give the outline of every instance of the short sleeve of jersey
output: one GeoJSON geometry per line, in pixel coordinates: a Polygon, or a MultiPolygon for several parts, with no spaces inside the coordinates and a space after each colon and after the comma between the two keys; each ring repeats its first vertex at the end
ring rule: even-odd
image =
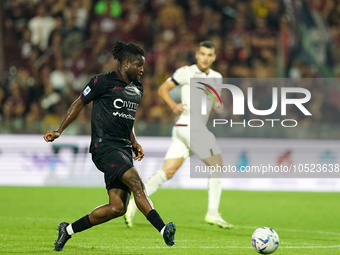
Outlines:
{"type": "Polygon", "coordinates": [[[177,85],[183,85],[188,82],[188,77],[191,77],[188,74],[188,70],[187,66],[185,66],[180,68],[175,71],[172,77],[172,81],[177,85]]]}
{"type": "Polygon", "coordinates": [[[81,100],[86,104],[87,104],[94,100],[98,98],[105,93],[105,89],[106,81],[105,77],[101,75],[97,75],[97,76],[92,77],[88,84],[85,87],[82,91],[80,95],[81,100]]]}

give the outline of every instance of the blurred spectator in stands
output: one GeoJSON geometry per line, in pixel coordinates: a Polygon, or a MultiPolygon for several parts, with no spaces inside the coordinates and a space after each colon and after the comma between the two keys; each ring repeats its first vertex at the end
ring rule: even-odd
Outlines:
{"type": "Polygon", "coordinates": [[[39,105],[38,102],[32,102],[29,106],[29,110],[26,115],[25,120],[25,133],[34,134],[39,134],[41,133],[40,124],[41,126],[42,116],[42,110],[39,105]]]}
{"type": "Polygon", "coordinates": [[[79,114],[76,120],[75,121],[74,127],[76,128],[75,133],[77,135],[87,135],[91,133],[91,110],[90,106],[86,106],[79,114]]]}
{"type": "Polygon", "coordinates": [[[74,80],[74,76],[73,73],[65,69],[63,59],[59,58],[61,59],[56,59],[55,66],[55,70],[53,70],[50,74],[50,82],[52,87],[55,92],[58,92],[62,94],[67,97],[67,95],[71,93],[71,91],[69,91],[73,88],[71,86],[74,80]]]}
{"type": "Polygon", "coordinates": [[[3,103],[5,99],[6,94],[4,89],[2,87],[0,83],[0,123],[2,118],[2,113],[3,107],[2,109],[3,103]]]}
{"type": "Polygon", "coordinates": [[[271,66],[266,59],[262,58],[257,58],[253,60],[253,65],[252,63],[253,68],[253,72],[254,78],[259,78],[257,79],[266,78],[274,78],[275,76],[275,66],[271,66]]]}
{"type": "Polygon", "coordinates": [[[336,26],[340,24],[340,3],[339,1],[335,1],[334,4],[333,9],[332,7],[329,11],[329,15],[326,18],[330,26],[336,26]]]}
{"type": "Polygon", "coordinates": [[[272,30],[278,31],[280,27],[280,19],[282,10],[280,2],[280,0],[271,0],[270,3],[269,12],[267,16],[266,17],[266,21],[268,25],[268,28],[272,30]]]}
{"type": "Polygon", "coordinates": [[[46,49],[45,54],[48,59],[49,60],[47,60],[49,64],[54,64],[56,60],[57,59],[62,58],[62,45],[63,37],[61,31],[62,30],[55,30],[52,35],[50,44],[48,48],[46,49]]]}
{"type": "Polygon", "coordinates": [[[236,17],[237,13],[237,3],[240,2],[246,2],[242,0],[241,1],[237,0],[218,0],[216,1],[217,3],[218,9],[222,11],[224,18],[225,24],[227,24],[233,20],[236,17]]]}
{"type": "Polygon", "coordinates": [[[229,66],[227,61],[219,61],[217,65],[216,71],[218,71],[224,78],[228,77],[228,72],[229,66]]]}
{"type": "Polygon", "coordinates": [[[338,70],[340,66],[340,1],[335,1],[334,6],[330,12],[327,18],[328,22],[329,22],[331,31],[333,44],[332,47],[332,53],[335,63],[337,63],[337,73],[337,77],[339,77],[339,72],[338,70]]]}
{"type": "Polygon", "coordinates": [[[117,31],[118,27],[117,20],[118,22],[118,17],[121,16],[121,5],[119,1],[103,0],[98,2],[97,2],[95,6],[95,14],[94,18],[95,20],[98,24],[99,32],[105,34],[113,41],[117,40],[117,31]]]}
{"type": "Polygon", "coordinates": [[[234,27],[231,29],[227,35],[226,40],[226,47],[224,51],[226,60],[232,61],[233,58],[237,57],[239,61],[244,61],[249,57],[251,53],[250,42],[249,30],[245,25],[245,19],[242,15],[238,14],[237,15],[235,19],[234,27]],[[227,44],[232,44],[232,48],[230,45],[227,44]],[[234,53],[230,51],[235,51],[235,53],[234,53]]]}
{"type": "Polygon", "coordinates": [[[234,49],[234,45],[232,40],[228,39],[224,41],[224,45],[220,56],[221,60],[226,61],[229,65],[233,65],[235,63],[237,55],[236,54],[236,50],[234,49]]]}
{"type": "Polygon", "coordinates": [[[235,63],[235,64],[231,66],[229,73],[229,77],[236,78],[251,78],[253,77],[253,73],[251,68],[245,63],[235,63]]]}
{"type": "Polygon", "coordinates": [[[39,68],[41,67],[41,63],[40,52],[38,48],[37,47],[33,47],[31,51],[31,53],[28,59],[27,59],[23,62],[25,67],[27,68],[32,76],[37,77],[39,74],[39,68]]]}
{"type": "Polygon", "coordinates": [[[69,5],[66,9],[65,7],[64,16],[66,20],[66,21],[74,18],[74,23],[77,28],[81,31],[85,31],[87,25],[89,14],[89,10],[91,7],[90,3],[84,6],[85,1],[77,0],[70,0],[69,5]]]}
{"type": "Polygon", "coordinates": [[[155,100],[153,100],[148,104],[147,108],[148,110],[146,115],[148,123],[159,123],[159,125],[153,127],[153,130],[149,130],[149,134],[155,133],[162,134],[167,133],[167,132],[169,128],[169,123],[171,123],[174,118],[174,114],[172,113],[170,114],[166,106],[165,108],[163,103],[159,100],[158,95],[157,89],[153,89],[152,91],[151,89],[151,97],[155,100]]]}
{"type": "Polygon", "coordinates": [[[54,17],[55,19],[55,25],[54,29],[50,34],[49,41],[48,39],[49,45],[50,45],[54,36],[55,33],[57,33],[61,34],[62,30],[64,26],[64,18],[60,12],[59,14],[58,14],[54,17]]]}
{"type": "Polygon", "coordinates": [[[7,123],[7,124],[10,129],[11,130],[16,133],[19,133],[23,131],[24,123],[24,115],[26,107],[25,108],[26,101],[25,94],[19,83],[15,78],[12,82],[11,80],[10,88],[10,92],[8,98],[5,100],[4,105],[4,121],[9,122],[11,123],[7,123]]]}
{"type": "MultiPolygon", "coordinates": [[[[188,60],[192,62],[196,61],[195,57],[195,53],[197,49],[197,45],[196,41],[198,41],[197,36],[194,32],[189,30],[184,26],[182,26],[179,31],[178,34],[178,42],[175,47],[171,47],[170,46],[170,51],[167,53],[171,54],[171,51],[175,48],[176,48],[176,54],[179,53],[183,54],[184,57],[188,60]]],[[[168,62],[172,63],[171,58],[167,60],[169,61],[168,62]]]]}
{"type": "MultiPolygon", "coordinates": [[[[50,10],[54,7],[53,6],[57,4],[60,0],[33,0],[34,1],[30,0],[35,3],[42,2],[44,2],[45,5],[48,10],[50,10]]],[[[64,0],[61,0],[62,1],[64,0]]]]}
{"type": "Polygon", "coordinates": [[[189,6],[188,11],[186,17],[186,23],[188,27],[189,30],[194,32],[197,34],[198,34],[203,24],[204,20],[204,18],[203,9],[199,0],[189,0],[189,6]]]}
{"type": "Polygon", "coordinates": [[[252,53],[256,56],[260,55],[260,52],[264,49],[266,49],[271,50],[275,52],[276,50],[276,33],[268,28],[265,18],[264,18],[260,16],[256,16],[255,19],[255,29],[253,29],[250,33],[250,42],[252,53]]]}
{"type": "Polygon", "coordinates": [[[49,66],[44,66],[41,70],[40,75],[34,78],[32,77],[31,79],[32,81],[28,88],[27,95],[27,102],[29,106],[31,103],[40,101],[40,99],[44,96],[46,91],[45,84],[46,81],[49,80],[50,71],[51,71],[49,66]]]}
{"type": "Polygon", "coordinates": [[[31,53],[33,46],[31,42],[31,33],[29,29],[25,29],[23,32],[22,41],[21,39],[19,43],[21,50],[21,58],[24,59],[28,59],[31,54],[31,53]]]}
{"type": "Polygon", "coordinates": [[[204,10],[204,16],[203,23],[200,29],[200,38],[204,39],[214,35],[218,36],[222,36],[222,35],[224,31],[222,24],[222,15],[219,11],[215,11],[209,7],[205,7],[204,10]]]}
{"type": "Polygon", "coordinates": [[[340,64],[340,21],[339,24],[331,28],[332,38],[333,43],[332,46],[332,53],[334,60],[335,63],[340,64]]]}
{"type": "Polygon", "coordinates": [[[44,4],[45,3],[40,3],[37,8],[37,12],[36,16],[31,19],[28,24],[28,28],[30,29],[32,35],[31,37],[31,41],[33,45],[37,46],[43,51],[47,48],[48,44],[48,41],[50,34],[53,30],[55,28],[56,22],[54,18],[48,15],[46,8],[44,4]]]}
{"type": "Polygon", "coordinates": [[[122,9],[121,4],[119,0],[100,0],[95,4],[94,9],[94,13],[99,16],[104,15],[109,15],[116,18],[121,16],[122,12],[122,9]]]}
{"type": "Polygon", "coordinates": [[[95,20],[90,22],[88,32],[87,39],[84,46],[85,48],[85,50],[90,50],[96,42],[101,33],[99,28],[99,24],[98,21],[95,20]]]}
{"type": "Polygon", "coordinates": [[[248,0],[240,0],[242,1],[238,1],[236,5],[236,12],[235,19],[238,17],[243,17],[244,20],[243,23],[244,28],[249,29],[251,26],[254,18],[254,14],[251,10],[251,8],[248,0]]]}
{"type": "Polygon", "coordinates": [[[56,0],[55,4],[50,6],[50,10],[52,15],[55,16],[63,16],[63,13],[66,8],[68,0],[56,0]]]}
{"type": "Polygon", "coordinates": [[[74,51],[76,51],[83,48],[84,46],[84,35],[81,30],[77,27],[75,23],[76,21],[76,17],[73,12],[72,14],[71,12],[71,17],[67,20],[61,31],[63,37],[62,46],[62,54],[64,58],[71,57],[74,51]]]}
{"type": "Polygon", "coordinates": [[[17,68],[17,74],[16,72],[15,78],[19,83],[22,90],[26,97],[28,87],[32,85],[32,78],[28,70],[24,67],[21,66],[17,68]]]}
{"type": "Polygon", "coordinates": [[[37,92],[39,92],[39,87],[42,89],[41,86],[43,86],[43,91],[44,91],[43,95],[39,98],[41,108],[47,112],[51,107],[57,104],[61,101],[62,98],[60,93],[59,92],[55,92],[50,82],[51,70],[49,66],[45,66],[42,70],[41,77],[38,82],[40,82],[37,84],[41,84],[37,87],[37,92]]]}
{"type": "Polygon", "coordinates": [[[152,102],[153,98],[152,99],[151,93],[152,89],[156,88],[156,86],[151,76],[147,74],[142,76],[141,81],[143,85],[143,100],[141,101],[140,108],[141,109],[136,112],[136,119],[141,120],[147,120],[147,114],[149,103],[152,102]]]}
{"type": "Polygon", "coordinates": [[[146,28],[144,22],[144,15],[139,8],[139,6],[135,4],[134,0],[127,0],[129,1],[124,1],[123,6],[123,14],[121,18],[118,22],[119,32],[119,37],[123,40],[127,41],[142,42],[146,35],[145,31],[150,28],[146,28]]]}
{"type": "Polygon", "coordinates": [[[229,39],[232,41],[234,49],[237,50],[241,50],[244,46],[244,41],[249,39],[249,30],[245,25],[245,18],[241,15],[237,15],[235,19],[234,25],[230,30],[227,35],[227,39],[229,39]]]}
{"type": "Polygon", "coordinates": [[[267,17],[269,14],[271,7],[272,1],[276,1],[274,0],[252,0],[252,8],[255,15],[262,17],[267,17]]]}
{"type": "Polygon", "coordinates": [[[167,67],[167,63],[168,59],[167,59],[166,55],[163,55],[158,58],[157,59],[155,63],[155,70],[153,78],[153,81],[158,85],[162,84],[165,80],[171,76],[166,67],[167,67]]]}
{"type": "Polygon", "coordinates": [[[289,25],[289,19],[288,15],[283,15],[280,20],[280,25],[279,36],[278,40],[280,44],[279,47],[280,50],[281,48],[283,63],[281,64],[286,65],[287,62],[289,58],[290,52],[290,47],[289,49],[291,38],[291,33],[289,25]]]}
{"type": "MultiPolygon", "coordinates": [[[[66,59],[65,64],[66,68],[71,71],[76,79],[77,79],[83,75],[87,75],[88,72],[96,73],[100,68],[100,64],[94,60],[91,56],[91,52],[86,53],[85,51],[81,50],[75,50],[70,58],[66,59]]],[[[76,86],[78,89],[75,90],[79,91],[84,88],[82,84],[81,87],[76,86]]]]}
{"type": "MultiPolygon", "coordinates": [[[[43,133],[44,130],[52,130],[60,123],[62,119],[62,115],[67,109],[66,110],[64,106],[59,100],[58,102],[48,107],[47,112],[48,112],[44,117],[41,123],[41,131],[39,132],[43,133]]],[[[73,129],[74,131],[74,125],[72,125],[72,129],[70,125],[70,133],[73,129]]]]}
{"type": "Polygon", "coordinates": [[[222,45],[222,39],[218,34],[214,34],[210,36],[209,39],[214,45],[215,46],[215,50],[217,57],[216,56],[216,61],[218,61],[222,59],[222,50],[223,52],[222,45]]]}
{"type": "Polygon", "coordinates": [[[90,60],[91,62],[95,62],[100,64],[104,63],[105,59],[111,55],[110,45],[108,42],[108,36],[105,34],[101,34],[97,39],[97,40],[93,46],[90,53],[90,60]]]}
{"type": "Polygon", "coordinates": [[[159,31],[160,33],[164,33],[164,36],[169,37],[169,39],[173,39],[172,38],[177,31],[178,28],[183,25],[185,20],[184,11],[182,7],[176,4],[175,0],[165,0],[163,6],[159,9],[158,14],[157,20],[159,25],[159,31]]]}
{"type": "Polygon", "coordinates": [[[102,65],[102,69],[100,69],[101,74],[102,73],[105,73],[110,71],[118,69],[118,66],[119,62],[115,59],[111,57],[108,57],[104,63],[102,65]]]}
{"type": "Polygon", "coordinates": [[[3,49],[4,55],[5,60],[6,59],[7,63],[7,67],[8,69],[11,65],[21,63],[21,51],[19,46],[17,42],[18,42],[15,31],[14,29],[12,20],[8,18],[5,18],[4,26],[3,27],[5,40],[3,40],[3,44],[4,50],[3,49]]]}
{"type": "Polygon", "coordinates": [[[289,74],[290,78],[314,78],[316,77],[316,73],[315,69],[310,66],[309,65],[304,59],[297,59],[293,61],[292,67],[290,70],[289,74]]]}
{"type": "Polygon", "coordinates": [[[0,119],[0,129],[1,133],[11,133],[15,132],[14,128],[12,126],[12,117],[11,119],[12,105],[9,103],[11,102],[6,101],[2,106],[2,115],[0,119]]]}
{"type": "Polygon", "coordinates": [[[267,49],[265,49],[261,51],[260,56],[267,62],[270,67],[275,69],[276,65],[276,60],[277,54],[271,50],[267,49]]]}
{"type": "Polygon", "coordinates": [[[25,28],[29,17],[28,16],[28,12],[23,4],[16,0],[12,0],[10,4],[12,5],[8,11],[8,15],[12,21],[14,30],[17,36],[17,39],[20,39],[25,28]]]}

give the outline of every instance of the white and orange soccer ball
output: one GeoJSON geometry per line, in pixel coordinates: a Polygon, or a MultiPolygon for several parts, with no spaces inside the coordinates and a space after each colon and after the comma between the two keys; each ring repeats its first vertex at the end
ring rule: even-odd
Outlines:
{"type": "Polygon", "coordinates": [[[279,244],[279,237],[277,233],[272,229],[267,227],[263,227],[256,229],[252,235],[251,241],[252,243],[253,248],[259,253],[264,254],[268,254],[272,253],[278,248],[279,244]]]}

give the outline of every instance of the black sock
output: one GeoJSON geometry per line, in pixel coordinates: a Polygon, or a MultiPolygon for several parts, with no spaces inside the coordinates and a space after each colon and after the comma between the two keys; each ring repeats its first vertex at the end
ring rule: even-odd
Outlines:
{"type": "Polygon", "coordinates": [[[72,223],[72,228],[74,232],[75,233],[80,232],[92,227],[93,226],[89,219],[89,216],[87,215],[72,223]]]}
{"type": "Polygon", "coordinates": [[[148,214],[147,216],[147,220],[160,232],[163,228],[165,225],[162,219],[159,214],[158,214],[156,210],[152,209],[148,214]]]}

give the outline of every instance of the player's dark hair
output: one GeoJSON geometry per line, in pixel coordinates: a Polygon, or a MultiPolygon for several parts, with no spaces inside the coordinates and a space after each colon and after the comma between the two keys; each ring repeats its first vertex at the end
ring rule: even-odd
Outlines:
{"type": "Polygon", "coordinates": [[[117,41],[114,46],[113,50],[112,51],[113,58],[116,59],[121,63],[125,60],[133,61],[137,55],[145,56],[145,52],[139,45],[132,43],[127,44],[127,43],[121,41],[117,41]]]}
{"type": "Polygon", "coordinates": [[[215,46],[212,42],[207,40],[208,41],[203,41],[199,43],[198,48],[202,47],[206,47],[207,48],[216,50],[215,46]]]}

